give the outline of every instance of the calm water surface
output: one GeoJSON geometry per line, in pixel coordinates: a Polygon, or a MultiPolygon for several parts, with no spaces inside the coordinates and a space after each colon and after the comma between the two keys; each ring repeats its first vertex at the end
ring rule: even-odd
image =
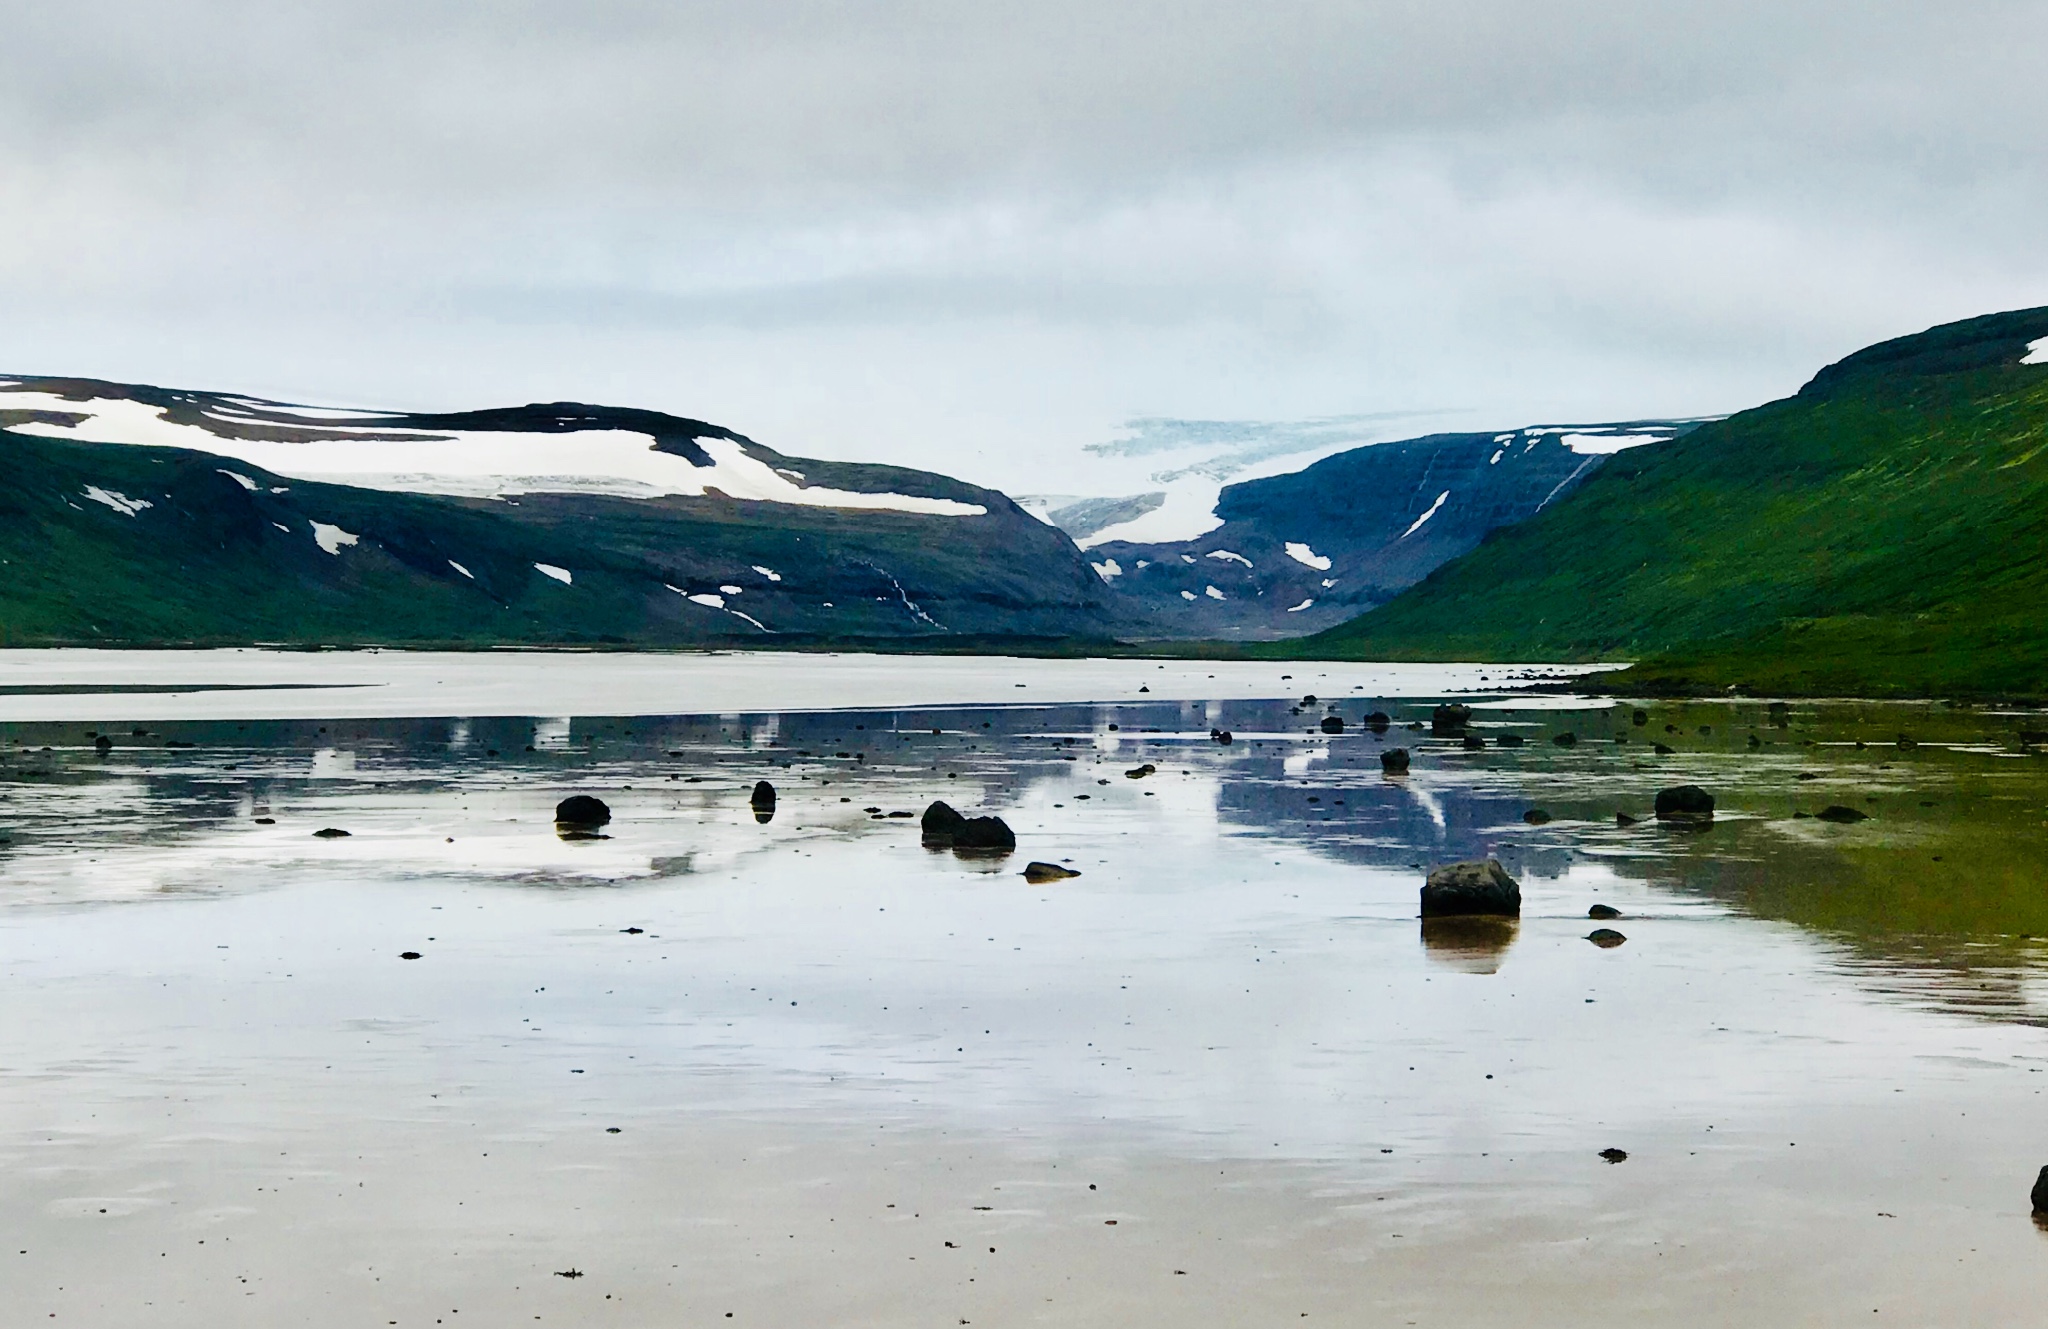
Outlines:
{"type": "Polygon", "coordinates": [[[1268,697],[1206,699],[688,716],[534,718],[156,719],[23,722],[0,726],[0,1167],[0,1322],[108,1325],[741,1324],[2030,1324],[2048,1293],[2048,1238],[2028,1217],[2027,1190],[2048,1152],[2048,764],[2015,737],[2041,718],[1930,706],[1796,705],[1778,727],[1760,702],[1680,706],[1478,696],[1481,751],[1414,730],[1438,696],[1300,696],[1274,670],[1268,697]],[[1524,883],[1519,928],[1425,935],[1415,897],[1427,866],[1490,853],[1524,883]],[[923,849],[913,817],[935,798],[1010,821],[1019,852],[992,860],[923,849]],[[1712,830],[1677,834],[1646,819],[1657,788],[1689,781],[1720,799],[1712,830]],[[610,803],[609,839],[558,839],[551,808],[572,791],[610,803]],[[1593,903],[1622,910],[1618,948],[1585,941],[1593,903]],[[1068,863],[1080,877],[1032,886],[1019,873],[1030,859],[1068,863]],[[1871,815],[1849,826],[1802,817],[1834,803],[1871,815]],[[765,824],[747,804],[760,778],[781,795],[765,824]],[[1415,753],[1406,779],[1380,774],[1386,746],[1415,753]],[[1376,706],[1395,718],[1383,737],[1358,724],[1376,706]]]}

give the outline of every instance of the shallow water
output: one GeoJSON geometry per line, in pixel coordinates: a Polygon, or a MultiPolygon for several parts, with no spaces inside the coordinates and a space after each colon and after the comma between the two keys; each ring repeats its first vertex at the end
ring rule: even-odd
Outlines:
{"type": "Polygon", "coordinates": [[[2031,1323],[2048,1283],[2048,1238],[2028,1218],[2027,1189],[2047,1156],[2048,764],[2014,737],[2041,719],[1924,706],[1800,705],[1776,728],[1761,703],[1632,707],[1554,697],[1479,699],[1479,733],[1528,741],[1472,751],[1406,727],[1466,677],[1413,675],[1371,698],[1347,685],[1309,706],[1245,695],[1294,687],[1264,665],[1215,699],[587,719],[221,718],[212,692],[192,719],[136,718],[130,698],[63,696],[70,719],[0,725],[0,963],[8,998],[0,1035],[0,1301],[20,1324],[741,1324],[1637,1323],[2031,1323]],[[1414,906],[1426,866],[1491,852],[1522,879],[1526,911],[1513,930],[1423,932],[1414,906]],[[1020,848],[1002,860],[924,850],[912,817],[935,797],[1010,820],[1020,848]],[[1719,815],[1703,833],[1615,823],[1682,781],[1715,791],[1719,815]],[[599,793],[615,811],[606,840],[560,840],[550,812],[569,792],[599,793]],[[1619,908],[1620,947],[1587,943],[1593,902],[1619,908]],[[1082,876],[1037,886],[1018,875],[1031,858],[1067,862],[1082,876]],[[763,777],[780,790],[773,820],[758,822],[747,793],[763,777]],[[1799,817],[1833,803],[1873,814],[1852,826],[1799,817]],[[1412,749],[1410,776],[1382,777],[1379,750],[1412,749]],[[1397,721],[1383,737],[1356,724],[1376,704],[1397,721]],[[1315,728],[1334,700],[1346,733],[1315,728]]]}

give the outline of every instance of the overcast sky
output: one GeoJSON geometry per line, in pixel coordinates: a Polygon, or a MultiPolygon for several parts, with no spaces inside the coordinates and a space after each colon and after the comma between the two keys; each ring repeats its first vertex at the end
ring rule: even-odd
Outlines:
{"type": "Polygon", "coordinates": [[[9,59],[0,86],[0,370],[151,381],[317,402],[447,408],[569,398],[664,408],[721,422],[791,453],[919,464],[1016,490],[1099,490],[1079,469],[1130,421],[1389,420],[1392,432],[1729,411],[1792,390],[1820,364],[1868,342],[1972,313],[2048,302],[2048,1],[1739,0],[1731,2],[1041,0],[1025,4],[738,0],[0,0],[9,59]]]}

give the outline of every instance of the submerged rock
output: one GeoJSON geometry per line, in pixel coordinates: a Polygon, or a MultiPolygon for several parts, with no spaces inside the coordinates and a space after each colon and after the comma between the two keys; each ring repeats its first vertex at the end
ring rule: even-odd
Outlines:
{"type": "Polygon", "coordinates": [[[1869,814],[1848,806],[1840,805],[1829,805],[1815,815],[1819,820],[1841,824],[1849,824],[1869,819],[1869,814]]]}
{"type": "Polygon", "coordinates": [[[1552,819],[1551,814],[1542,809],[1531,809],[1523,814],[1523,821],[1532,826],[1539,826],[1549,823],[1552,819]]]}
{"type": "Polygon", "coordinates": [[[1362,722],[1366,728],[1377,734],[1384,734],[1391,725],[1392,721],[1390,716],[1383,711],[1375,710],[1365,716],[1362,722]]]}
{"type": "Polygon", "coordinates": [[[1712,822],[1716,801],[1711,794],[1697,785],[1682,785],[1659,790],[1655,800],[1655,815],[1659,821],[1698,824],[1712,822]]]}
{"type": "Polygon", "coordinates": [[[1056,864],[1034,861],[1027,865],[1022,874],[1027,882],[1038,884],[1081,876],[1081,872],[1056,864]]]}
{"type": "Polygon", "coordinates": [[[1621,911],[1611,906],[1603,904],[1594,904],[1588,910],[1587,916],[1591,919],[1600,920],[1609,920],[1618,918],[1622,916],[1621,911]]]}
{"type": "Polygon", "coordinates": [[[1566,731],[1553,736],[1552,741],[1554,745],[1565,747],[1575,746],[1578,741],[1574,732],[1566,731]]]}
{"type": "Polygon", "coordinates": [[[1653,750],[1656,755],[1672,755],[1676,750],[1670,746],[1660,742],[1655,742],[1653,745],[1653,750]]]}
{"type": "Polygon", "coordinates": [[[1500,747],[1519,747],[1524,746],[1525,740],[1522,736],[1514,734],[1502,734],[1495,739],[1496,745],[1500,747]]]}
{"type": "Polygon", "coordinates": [[[1410,758],[1407,749],[1396,748],[1382,751],[1379,758],[1384,774],[1407,774],[1410,764],[1410,758]]]}
{"type": "Polygon", "coordinates": [[[1482,750],[1487,746],[1486,741],[1483,737],[1467,733],[1462,740],[1463,747],[1468,750],[1482,750]]]}
{"type": "Polygon", "coordinates": [[[1460,737],[1470,724],[1473,712],[1469,706],[1453,703],[1435,706],[1431,718],[1431,732],[1434,737],[1460,737]]]}
{"type": "Polygon", "coordinates": [[[1622,945],[1627,939],[1624,934],[1610,928],[1598,928],[1586,935],[1585,939],[1602,948],[1613,948],[1622,945]]]}
{"type": "Polygon", "coordinates": [[[1502,958],[1518,936],[1519,920],[1512,917],[1469,915],[1422,918],[1419,927],[1425,951],[1431,960],[1462,972],[1474,974],[1498,973],[1502,958]]]}
{"type": "Polygon", "coordinates": [[[1495,858],[1481,861],[1466,861],[1440,867],[1429,873],[1420,895],[1421,913],[1424,918],[1474,916],[1519,917],[1521,905],[1521,893],[1518,884],[1495,858]]]}
{"type": "Polygon", "coordinates": [[[1642,727],[1647,725],[1649,721],[1648,713],[1641,709],[1634,709],[1631,718],[1633,726],[1642,727]]]}
{"type": "Polygon", "coordinates": [[[1231,731],[1211,728],[1210,739],[1220,745],[1231,745],[1234,740],[1231,731]]]}
{"type": "Polygon", "coordinates": [[[1623,812],[1617,812],[1615,818],[1617,826],[1624,828],[1638,824],[1640,819],[1623,812]]]}
{"type": "Polygon", "coordinates": [[[113,742],[107,735],[99,735],[94,740],[94,748],[96,755],[102,758],[109,756],[113,749],[113,742]]]}
{"type": "Polygon", "coordinates": [[[1345,730],[1345,723],[1340,716],[1331,715],[1323,718],[1320,722],[1320,730],[1326,734],[1342,734],[1345,730]]]}

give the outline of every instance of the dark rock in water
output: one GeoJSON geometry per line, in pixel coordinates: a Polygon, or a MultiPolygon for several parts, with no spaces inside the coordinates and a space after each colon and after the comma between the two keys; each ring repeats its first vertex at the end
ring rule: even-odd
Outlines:
{"type": "Polygon", "coordinates": [[[1229,745],[1233,743],[1233,735],[1229,730],[1213,729],[1210,732],[1210,738],[1220,745],[1229,745]]]}
{"type": "Polygon", "coordinates": [[[1622,812],[1617,812],[1615,820],[1618,827],[1626,827],[1638,824],[1641,819],[1622,812]]]}
{"type": "Polygon", "coordinates": [[[1125,771],[1125,777],[1131,779],[1141,779],[1156,773],[1156,767],[1148,762],[1135,768],[1125,771]]]}
{"type": "Polygon", "coordinates": [[[350,832],[337,828],[323,828],[313,833],[315,838],[331,839],[346,838],[350,837],[350,832]]]}
{"type": "Polygon", "coordinates": [[[1331,715],[1323,718],[1320,722],[1320,730],[1326,734],[1342,734],[1345,730],[1345,723],[1340,716],[1331,715]]]}
{"type": "Polygon", "coordinates": [[[1036,884],[1077,877],[1082,873],[1057,864],[1035,861],[1028,864],[1022,874],[1027,881],[1036,884]]]}
{"type": "Polygon", "coordinates": [[[2019,741],[2022,745],[2031,746],[2048,744],[2048,731],[2032,730],[2021,730],[2018,735],[2019,741]]]}
{"type": "Polygon", "coordinates": [[[275,819],[271,817],[265,816],[252,818],[253,824],[262,825],[271,825],[275,824],[275,819]]]}
{"type": "Polygon", "coordinates": [[[1773,727],[1784,728],[1789,727],[1789,708],[1786,702],[1774,702],[1769,704],[1768,711],[1769,722],[1773,727]]]}
{"type": "Polygon", "coordinates": [[[1543,809],[1532,809],[1522,814],[1524,822],[1535,827],[1549,823],[1552,819],[1551,815],[1543,809]]]}
{"type": "Polygon", "coordinates": [[[1554,745],[1565,747],[1575,746],[1578,740],[1573,732],[1566,731],[1553,736],[1552,741],[1554,745]]]}
{"type": "MultiPolygon", "coordinates": [[[[1390,716],[1383,711],[1375,710],[1364,717],[1362,724],[1376,734],[1384,734],[1391,725],[1392,721],[1390,716]]],[[[2043,741],[2048,741],[2048,736],[2044,736],[2043,741]]]]}
{"type": "Polygon", "coordinates": [[[1495,740],[1496,745],[1500,747],[1519,747],[1524,746],[1525,740],[1522,736],[1514,734],[1499,735],[1495,740]]]}
{"type": "Polygon", "coordinates": [[[923,841],[928,845],[950,845],[966,819],[948,804],[943,801],[933,801],[921,816],[921,828],[923,841]]]}
{"type": "Polygon", "coordinates": [[[415,960],[422,958],[421,953],[413,951],[401,952],[399,957],[403,960],[415,960]]]}
{"type": "Polygon", "coordinates": [[[1016,845],[1014,833],[999,816],[964,818],[951,843],[956,850],[1013,851],[1016,845]]]}
{"type": "Polygon", "coordinates": [[[1655,800],[1655,816],[1661,821],[1696,822],[1708,822],[1712,820],[1715,808],[1715,801],[1712,795],[1697,785],[1683,785],[1659,790],[1655,800]]]}
{"type": "Polygon", "coordinates": [[[975,850],[1014,850],[1015,835],[1001,818],[992,816],[967,818],[942,801],[934,801],[923,814],[921,826],[923,842],[928,846],[975,850]]]}
{"type": "Polygon", "coordinates": [[[1842,824],[1848,824],[1867,820],[1869,815],[1859,810],[1841,805],[1829,805],[1815,815],[1819,820],[1842,824]]]}
{"type": "Polygon", "coordinates": [[[1905,734],[1900,734],[1896,741],[1896,746],[1903,750],[1917,748],[1918,744],[1916,740],[1905,734]]]}
{"type": "Polygon", "coordinates": [[[1482,750],[1487,746],[1486,741],[1483,737],[1467,733],[1462,740],[1463,747],[1468,750],[1482,750]]]}
{"type": "Polygon", "coordinates": [[[777,795],[774,786],[768,780],[757,781],[750,795],[750,807],[758,824],[767,824],[772,821],[776,811],[777,795]]]}
{"type": "Polygon", "coordinates": [[[1793,815],[1795,819],[1810,819],[1813,814],[1803,811],[1795,811],[1793,815]]]}
{"type": "Polygon", "coordinates": [[[610,809],[602,800],[588,795],[574,795],[558,803],[554,815],[557,826],[578,830],[593,831],[608,824],[611,819],[610,809]]]}
{"type": "Polygon", "coordinates": [[[1597,928],[1587,935],[1586,939],[1602,948],[1613,948],[1622,945],[1627,939],[1624,934],[1609,928],[1597,928]]]}
{"type": "Polygon", "coordinates": [[[1610,1164],[1617,1164],[1628,1159],[1628,1154],[1623,1150],[1611,1147],[1600,1151],[1599,1156],[1610,1164]]]}
{"type": "Polygon", "coordinates": [[[1663,743],[1653,743],[1653,750],[1656,755],[1672,755],[1675,751],[1675,749],[1663,743]]]}
{"type": "Polygon", "coordinates": [[[1443,704],[1434,708],[1431,718],[1431,732],[1434,737],[1460,737],[1470,723],[1473,713],[1470,707],[1460,704],[1443,704]]]}
{"type": "Polygon", "coordinates": [[[2048,1214],[2048,1166],[2044,1166],[2037,1177],[2030,1195],[2033,1211],[2037,1214],[2048,1214]]]}
{"type": "Polygon", "coordinates": [[[1521,906],[1521,893],[1518,884],[1495,858],[1447,865],[1430,872],[1421,891],[1421,913],[1424,918],[1480,915],[1518,918],[1521,906]]]}
{"type": "Polygon", "coordinates": [[[1384,773],[1393,774],[1404,774],[1409,771],[1410,759],[1408,750],[1397,748],[1383,751],[1380,755],[1380,761],[1384,773]]]}
{"type": "Polygon", "coordinates": [[[1649,720],[1648,712],[1640,709],[1637,709],[1632,712],[1632,724],[1637,727],[1642,727],[1647,725],[1649,720]]]}
{"type": "Polygon", "coordinates": [[[1758,749],[1762,746],[1762,742],[1758,736],[1754,734],[1750,734],[1747,739],[1747,747],[1753,750],[1758,749]]]}
{"type": "Polygon", "coordinates": [[[102,758],[110,755],[113,749],[113,741],[105,735],[98,735],[94,741],[94,748],[97,755],[102,758]]]}
{"type": "Polygon", "coordinates": [[[1622,916],[1621,911],[1611,906],[1600,904],[1595,904],[1588,908],[1587,918],[1598,920],[1609,920],[1618,918],[1622,916]]]}

